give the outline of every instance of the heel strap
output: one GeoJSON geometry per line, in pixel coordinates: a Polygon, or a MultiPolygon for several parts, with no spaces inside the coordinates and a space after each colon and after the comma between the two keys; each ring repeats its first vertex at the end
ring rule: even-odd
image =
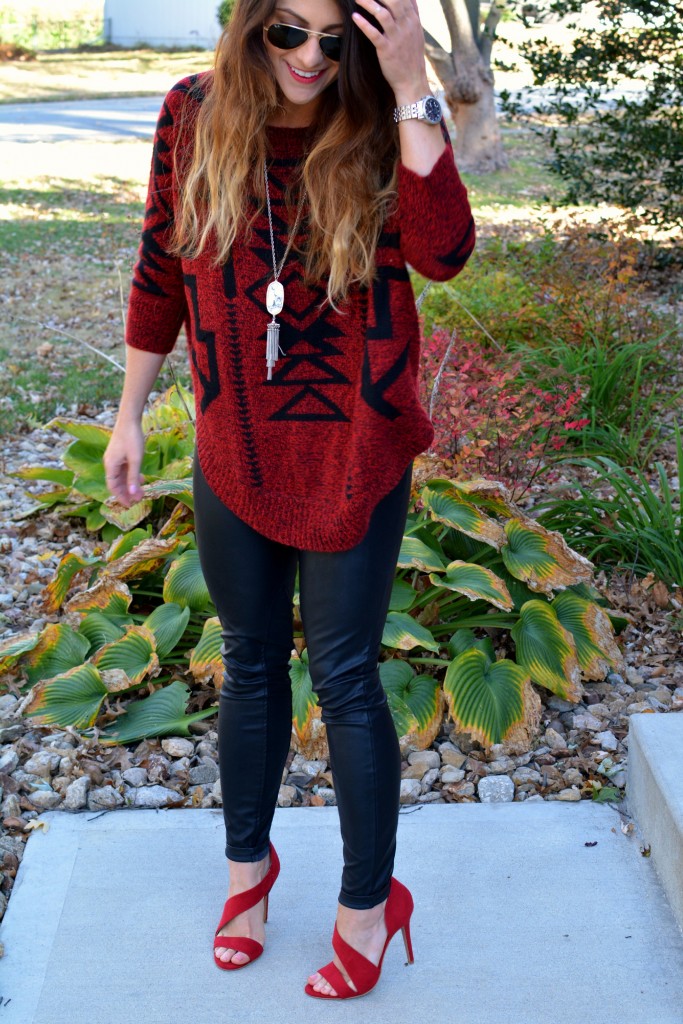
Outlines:
{"type": "Polygon", "coordinates": [[[261,881],[251,888],[242,893],[236,894],[228,898],[225,903],[221,920],[216,929],[217,934],[232,918],[256,905],[268,894],[279,874],[280,864],[277,854],[271,842],[270,847],[270,866],[268,872],[261,881]]]}

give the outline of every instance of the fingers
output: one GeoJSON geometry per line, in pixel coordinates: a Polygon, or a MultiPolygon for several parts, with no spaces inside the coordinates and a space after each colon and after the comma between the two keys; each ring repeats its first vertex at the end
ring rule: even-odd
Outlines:
{"type": "Polygon", "coordinates": [[[139,463],[124,456],[115,459],[104,460],[106,485],[111,494],[122,504],[127,508],[141,499],[143,495],[139,470],[139,463]]]}

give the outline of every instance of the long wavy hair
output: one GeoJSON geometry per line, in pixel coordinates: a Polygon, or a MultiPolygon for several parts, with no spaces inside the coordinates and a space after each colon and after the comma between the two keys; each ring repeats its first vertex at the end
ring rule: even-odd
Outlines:
{"type": "MultiPolygon", "coordinates": [[[[354,0],[336,0],[342,16],[344,41],[338,76],[321,94],[305,157],[284,198],[291,208],[295,193],[305,186],[310,206],[308,239],[303,256],[305,282],[310,284],[327,278],[327,295],[331,305],[347,296],[351,284],[370,285],[375,275],[375,254],[383,223],[395,201],[399,145],[397,128],[393,121],[394,95],[380,69],[375,47],[353,23],[351,15],[358,8],[354,0]]],[[[230,20],[217,43],[214,71],[206,75],[205,98],[196,109],[193,144],[177,148],[181,198],[174,228],[173,251],[191,258],[200,255],[212,234],[216,244],[216,263],[226,262],[238,232],[244,227],[248,241],[252,223],[265,206],[264,161],[269,154],[266,125],[283,111],[283,97],[263,41],[263,24],[273,13],[277,0],[237,0],[230,20]],[[250,189],[261,203],[248,220],[246,209],[250,189]]]]}

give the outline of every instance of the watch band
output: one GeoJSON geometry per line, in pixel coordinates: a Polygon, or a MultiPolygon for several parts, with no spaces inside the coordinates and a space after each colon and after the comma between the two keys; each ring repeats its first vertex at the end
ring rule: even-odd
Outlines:
{"type": "Polygon", "coordinates": [[[433,125],[439,124],[440,116],[436,120],[427,115],[427,103],[435,105],[440,114],[441,110],[440,105],[434,96],[427,95],[412,103],[402,105],[394,109],[394,119],[395,123],[410,119],[417,119],[433,125]]]}

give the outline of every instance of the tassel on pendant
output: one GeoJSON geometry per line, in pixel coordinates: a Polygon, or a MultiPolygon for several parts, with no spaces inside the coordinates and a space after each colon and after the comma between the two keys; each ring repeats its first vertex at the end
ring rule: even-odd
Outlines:
{"type": "Polygon", "coordinates": [[[275,365],[278,355],[280,326],[273,316],[273,320],[267,325],[267,334],[266,357],[268,370],[267,375],[268,380],[272,380],[272,369],[275,365]]]}

